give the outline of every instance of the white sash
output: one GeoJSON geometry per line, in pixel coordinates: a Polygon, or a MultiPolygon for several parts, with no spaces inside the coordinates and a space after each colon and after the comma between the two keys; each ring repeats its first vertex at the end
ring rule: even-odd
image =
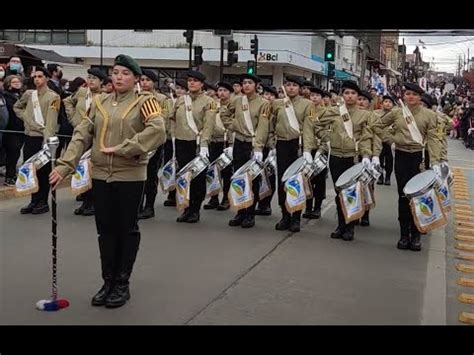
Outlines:
{"type": "Polygon", "coordinates": [[[249,103],[248,99],[246,95],[242,95],[242,109],[246,126],[252,137],[253,139],[255,135],[255,134],[249,108],[249,103]]]}
{"type": "Polygon", "coordinates": [[[33,90],[31,98],[32,98],[33,108],[34,116],[35,120],[40,126],[44,127],[44,120],[40,105],[38,96],[38,92],[37,90],[33,90]]]}
{"type": "Polygon", "coordinates": [[[85,103],[85,110],[87,113],[91,105],[92,101],[92,94],[90,90],[90,88],[87,88],[85,103]]]}
{"type": "Polygon", "coordinates": [[[184,95],[184,99],[186,116],[187,121],[188,125],[194,133],[198,136],[199,132],[194,119],[192,111],[192,100],[190,96],[188,95],[184,95]]]}
{"type": "Polygon", "coordinates": [[[222,122],[220,115],[220,107],[221,109],[220,100],[217,104],[216,124],[217,128],[218,128],[222,130],[225,130],[225,128],[222,122]]]}
{"type": "Polygon", "coordinates": [[[346,132],[351,139],[354,139],[353,132],[353,126],[351,118],[346,106],[345,103],[341,103],[343,104],[339,104],[339,113],[343,120],[343,124],[346,131],[346,132]]]}
{"type": "Polygon", "coordinates": [[[400,99],[399,101],[401,105],[402,109],[402,112],[410,134],[413,140],[417,143],[423,146],[423,138],[418,128],[415,120],[412,113],[411,112],[404,104],[402,100],[400,99]]]}
{"type": "Polygon", "coordinates": [[[295,113],[293,104],[291,100],[288,96],[284,87],[285,86],[281,86],[282,90],[285,96],[284,100],[285,108],[286,115],[290,126],[297,134],[300,134],[300,127],[295,113]]]}

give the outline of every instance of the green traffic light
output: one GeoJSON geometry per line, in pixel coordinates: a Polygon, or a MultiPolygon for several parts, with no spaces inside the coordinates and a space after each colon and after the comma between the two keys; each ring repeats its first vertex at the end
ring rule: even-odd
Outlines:
{"type": "Polygon", "coordinates": [[[332,53],[327,53],[326,57],[329,59],[331,59],[333,57],[332,53]]]}
{"type": "Polygon", "coordinates": [[[247,71],[248,74],[253,74],[254,73],[254,69],[253,68],[249,68],[247,71]]]}

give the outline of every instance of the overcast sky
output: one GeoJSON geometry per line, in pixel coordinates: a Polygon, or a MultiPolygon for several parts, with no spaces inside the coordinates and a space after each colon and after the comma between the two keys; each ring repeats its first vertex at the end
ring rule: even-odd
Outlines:
{"type": "MultiPolygon", "coordinates": [[[[403,37],[405,40],[405,44],[407,47],[407,54],[413,53],[417,44],[421,52],[423,61],[433,63],[435,71],[444,71],[454,73],[456,72],[458,65],[459,55],[462,56],[461,61],[468,60],[468,48],[469,50],[469,56],[474,58],[474,36],[411,36],[400,36],[399,43],[402,44],[403,37]],[[424,42],[424,45],[418,41],[424,42]]],[[[465,68],[467,69],[467,64],[465,68]]]]}

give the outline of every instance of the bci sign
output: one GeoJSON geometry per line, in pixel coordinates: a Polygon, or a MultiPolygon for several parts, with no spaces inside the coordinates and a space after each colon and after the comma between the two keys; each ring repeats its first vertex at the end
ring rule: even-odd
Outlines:
{"type": "Polygon", "coordinates": [[[258,61],[260,62],[265,61],[278,61],[278,54],[274,54],[270,53],[260,52],[258,57],[258,61]]]}

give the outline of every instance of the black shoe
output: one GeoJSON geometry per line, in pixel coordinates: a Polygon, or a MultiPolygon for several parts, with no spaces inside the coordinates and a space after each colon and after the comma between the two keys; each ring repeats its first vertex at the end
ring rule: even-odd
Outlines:
{"type": "Polygon", "coordinates": [[[281,220],[276,224],[275,229],[281,231],[290,229],[291,221],[290,215],[286,214],[284,214],[281,220]]]}
{"type": "Polygon", "coordinates": [[[217,209],[217,208],[219,205],[218,199],[211,198],[208,203],[203,206],[204,209],[207,210],[217,209]]]}
{"type": "Polygon", "coordinates": [[[194,213],[190,213],[187,220],[185,221],[188,223],[195,223],[199,222],[200,218],[200,216],[199,212],[192,212],[194,213]]]}
{"type": "Polygon", "coordinates": [[[80,194],[76,196],[76,200],[77,202],[81,202],[85,199],[84,198],[83,194],[80,194]]]}
{"type": "Polygon", "coordinates": [[[302,215],[303,218],[308,219],[313,219],[313,214],[312,210],[310,210],[306,209],[304,213],[302,215]]]}
{"type": "Polygon", "coordinates": [[[4,182],[4,186],[14,187],[16,184],[16,183],[15,179],[11,178],[6,178],[4,182]]]}
{"type": "Polygon", "coordinates": [[[410,245],[410,241],[409,236],[401,236],[401,237],[397,244],[397,248],[402,250],[406,250],[409,249],[410,245]]]}
{"type": "Polygon", "coordinates": [[[32,202],[30,203],[26,206],[22,208],[21,207],[20,213],[23,214],[28,214],[32,213],[33,209],[36,205],[37,204],[32,202]]]}
{"type": "Polygon", "coordinates": [[[366,218],[364,215],[360,221],[360,226],[370,226],[370,223],[368,215],[366,218]]]}
{"type": "Polygon", "coordinates": [[[218,204],[217,210],[222,211],[224,210],[228,210],[230,208],[230,204],[228,200],[226,199],[227,200],[223,200],[219,206],[218,204]]]}
{"type": "Polygon", "coordinates": [[[360,220],[355,220],[353,223],[353,225],[357,226],[360,225],[360,220]]]}
{"type": "Polygon", "coordinates": [[[343,234],[343,232],[342,228],[338,227],[337,227],[335,231],[331,233],[331,236],[329,236],[333,239],[341,239],[343,234]]]}
{"type": "Polygon", "coordinates": [[[106,299],[109,295],[111,292],[113,288],[113,284],[110,282],[105,282],[101,289],[97,292],[97,294],[93,297],[91,302],[92,306],[102,306],[106,304],[106,299]]]}
{"type": "Polygon", "coordinates": [[[421,251],[421,248],[420,235],[413,235],[410,244],[410,250],[415,251],[421,251]]]}
{"type": "Polygon", "coordinates": [[[95,208],[92,206],[88,207],[86,207],[83,211],[82,215],[85,216],[91,216],[95,214],[95,208]]]}
{"type": "Polygon", "coordinates": [[[384,184],[385,185],[390,186],[391,184],[391,183],[390,179],[385,179],[384,184]]]}
{"type": "Polygon", "coordinates": [[[255,219],[254,216],[248,216],[244,218],[241,225],[242,228],[250,228],[254,227],[255,223],[255,219]]]}
{"type": "Polygon", "coordinates": [[[187,221],[189,217],[190,213],[188,209],[185,209],[185,210],[180,217],[177,218],[177,222],[181,223],[182,222],[187,222],[187,221]]]}
{"type": "Polygon", "coordinates": [[[383,174],[381,174],[377,182],[377,185],[383,185],[384,181],[383,174]]]}
{"type": "Polygon", "coordinates": [[[176,207],[176,201],[167,199],[167,200],[164,201],[164,206],[167,207],[176,207]]]}
{"type": "Polygon", "coordinates": [[[298,219],[292,218],[290,224],[289,231],[294,233],[299,232],[300,232],[300,220],[298,219]]]}
{"type": "Polygon", "coordinates": [[[33,209],[31,213],[34,214],[43,214],[49,212],[49,207],[47,203],[38,203],[33,209]]]}
{"type": "Polygon", "coordinates": [[[312,213],[313,218],[312,216],[312,218],[316,219],[320,219],[321,217],[321,209],[319,208],[317,209],[315,209],[312,213]]]}
{"type": "Polygon", "coordinates": [[[354,230],[352,229],[346,229],[343,233],[342,235],[342,239],[345,241],[350,241],[354,239],[354,230]]]}
{"type": "Polygon", "coordinates": [[[85,207],[83,203],[80,207],[75,209],[74,212],[75,215],[82,215],[84,211],[85,207]]]}
{"type": "Polygon", "coordinates": [[[110,294],[106,297],[105,304],[106,308],[115,308],[123,306],[130,298],[130,294],[128,282],[125,284],[116,284],[113,288],[110,294]]]}
{"type": "Polygon", "coordinates": [[[240,214],[238,214],[232,218],[229,222],[229,226],[240,226],[242,223],[244,219],[244,216],[240,214]]]}
{"type": "Polygon", "coordinates": [[[146,206],[143,210],[139,212],[138,217],[138,219],[147,219],[151,218],[155,216],[154,209],[154,208],[150,206],[146,206]]]}
{"type": "Polygon", "coordinates": [[[263,207],[259,207],[255,212],[256,215],[269,216],[272,214],[272,211],[270,207],[269,206],[265,206],[263,207]]]}

